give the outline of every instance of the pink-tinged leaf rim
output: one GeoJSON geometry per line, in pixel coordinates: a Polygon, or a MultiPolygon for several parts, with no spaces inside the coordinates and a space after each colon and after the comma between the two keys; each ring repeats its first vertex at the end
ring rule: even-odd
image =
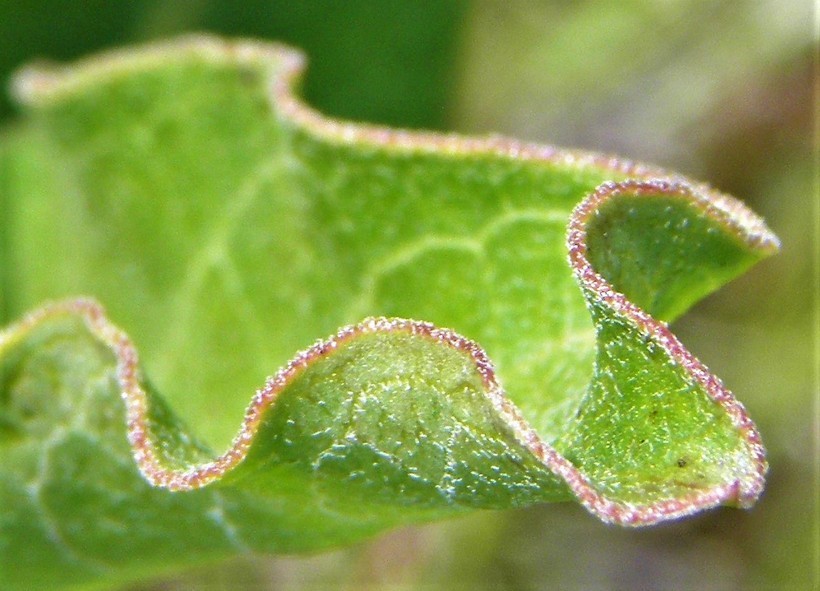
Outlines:
{"type": "Polygon", "coordinates": [[[600,302],[628,321],[641,333],[660,346],[674,363],[680,366],[728,415],[733,425],[743,437],[754,466],[754,477],[746,481],[739,481],[704,492],[686,501],[692,504],[691,509],[670,500],[660,503],[672,514],[654,518],[651,507],[646,507],[650,519],[638,518],[639,523],[649,523],[686,514],[723,502],[736,501],[741,507],[749,507],[757,500],[763,489],[767,464],[760,434],[744,407],[709,369],[686,349],[663,322],[657,320],[618,292],[606,279],[596,272],[587,257],[587,224],[604,203],[622,196],[637,197],[664,196],[678,198],[698,208],[746,243],[750,249],[758,249],[764,252],[775,252],[780,244],[758,217],[753,215],[739,202],[725,195],[701,192],[685,182],[661,179],[631,179],[621,182],[608,182],[601,185],[575,208],[571,216],[567,236],[570,266],[587,299],[600,302]]]}
{"type": "MultiPolygon", "coordinates": [[[[527,448],[551,471],[561,477],[584,506],[603,521],[625,525],[647,525],[683,516],[733,500],[745,506],[753,503],[762,489],[765,466],[764,452],[758,434],[743,408],[703,366],[689,354],[667,330],[644,314],[647,323],[645,327],[679,362],[691,364],[694,377],[705,386],[714,400],[728,411],[736,425],[744,434],[755,455],[759,478],[744,487],[743,483],[735,482],[680,499],[670,499],[650,505],[629,504],[609,499],[597,491],[584,474],[539,436],[508,397],[499,382],[491,362],[480,346],[448,329],[439,328],[429,323],[395,318],[369,318],[358,324],[343,328],[334,336],[316,343],[298,354],[256,392],[246,410],[239,431],[226,451],[216,459],[182,470],[164,467],[148,424],[149,399],[139,380],[139,357],[136,349],[127,334],[109,321],[101,305],[89,297],[46,304],[0,334],[0,352],[46,320],[62,315],[79,316],[94,336],[110,347],[116,359],[116,376],[126,410],[127,437],[136,463],[141,473],[152,485],[174,491],[194,490],[218,480],[244,460],[257,434],[266,411],[276,402],[278,395],[316,360],[333,353],[339,347],[361,335],[377,333],[402,332],[429,339],[469,355],[483,381],[488,399],[499,416],[509,425],[519,442],[527,448]]],[[[641,316],[640,310],[630,305],[641,316]]]]}
{"type": "Polygon", "coordinates": [[[148,482],[175,492],[199,488],[221,478],[245,458],[268,408],[275,403],[278,394],[312,363],[357,336],[381,332],[405,332],[428,338],[468,354],[482,377],[489,401],[523,446],[529,449],[548,469],[562,478],[581,503],[603,521],[631,526],[648,525],[684,516],[725,503],[751,506],[762,492],[766,468],[765,453],[757,430],[744,408],[713,374],[688,351],[667,328],[618,292],[593,269],[586,256],[586,223],[604,202],[621,196],[660,195],[679,197],[699,208],[752,249],[767,254],[777,251],[780,244],[761,219],[737,200],[662,169],[598,153],[564,149],[495,136],[472,138],[457,135],[410,131],[328,119],[302,102],[293,90],[306,64],[302,54],[283,46],[246,41],[229,42],[201,35],[133,50],[113,52],[56,72],[36,67],[22,70],[14,79],[13,92],[22,103],[48,103],[78,91],[99,79],[156,67],[183,53],[216,63],[260,67],[270,72],[271,109],[287,124],[299,127],[326,141],[339,144],[359,144],[394,150],[457,156],[487,155],[580,169],[609,171],[628,180],[604,183],[578,205],[570,217],[567,241],[570,264],[585,296],[604,303],[663,348],[726,413],[745,440],[754,463],[756,477],[748,482],[735,481],[687,496],[644,505],[617,501],[600,494],[586,476],[537,434],[502,389],[489,358],[480,346],[452,331],[423,322],[402,319],[370,318],[351,326],[299,353],[252,397],[239,431],[226,452],[213,460],[180,471],[163,466],[148,427],[148,399],[138,380],[138,353],[127,335],[108,320],[101,305],[88,297],[47,304],[0,333],[0,350],[46,319],[62,314],[79,315],[94,335],[109,346],[117,358],[117,376],[126,408],[128,438],[136,464],[148,482]]]}

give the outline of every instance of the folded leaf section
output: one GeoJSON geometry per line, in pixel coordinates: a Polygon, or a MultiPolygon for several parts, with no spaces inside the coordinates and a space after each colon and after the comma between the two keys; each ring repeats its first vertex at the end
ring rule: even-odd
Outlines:
{"type": "Polygon", "coordinates": [[[567,429],[556,446],[613,505],[603,504],[596,509],[615,521],[639,523],[683,515],[723,502],[749,506],[760,495],[767,466],[760,436],[742,404],[676,338],[667,327],[635,302],[660,312],[687,306],[692,297],[735,275],[776,247],[776,242],[755,216],[727,216],[727,206],[739,211],[737,203],[721,195],[709,197],[681,181],[630,181],[604,184],[575,209],[568,233],[569,258],[596,326],[597,349],[594,376],[567,429]],[[660,246],[659,233],[675,226],[667,245],[660,246]],[[707,261],[695,270],[694,260],[707,261]]]}
{"type": "Polygon", "coordinates": [[[293,552],[339,546],[393,526],[461,514],[467,508],[499,508],[568,498],[569,489],[521,444],[493,405],[504,402],[488,360],[474,343],[429,324],[374,318],[309,347],[256,393],[232,447],[219,458],[195,439],[141,378],[136,351],[127,336],[108,321],[99,305],[89,300],[71,300],[45,306],[0,334],[3,432],[0,501],[0,560],[4,585],[29,585],[34,571],[43,585],[65,585],[120,575],[126,569],[162,570],[245,551],[293,552]]]}
{"type": "Polygon", "coordinates": [[[495,138],[467,138],[402,131],[328,120],[294,96],[303,59],[289,49],[199,38],[92,61],[60,75],[28,71],[16,88],[31,107],[30,121],[1,159],[9,189],[3,197],[3,304],[10,314],[72,293],[93,293],[134,338],[113,325],[96,301],[75,298],[43,306],[0,334],[0,586],[24,586],[34,571],[46,585],[119,579],[249,551],[308,551],[349,543],[396,525],[452,516],[472,508],[500,508],[576,498],[605,522],[650,525],[724,503],[749,506],[761,492],[766,465],[760,437],[742,405],[670,332],[667,325],[702,297],[778,248],[776,240],[757,217],[729,197],[654,168],[609,157],[495,138]],[[336,330],[295,356],[292,352],[336,330]]]}

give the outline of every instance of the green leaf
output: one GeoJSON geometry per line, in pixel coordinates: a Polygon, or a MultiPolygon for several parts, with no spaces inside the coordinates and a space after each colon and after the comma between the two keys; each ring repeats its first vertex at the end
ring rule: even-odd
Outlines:
{"type": "Polygon", "coordinates": [[[608,157],[497,138],[468,138],[368,127],[326,119],[297,100],[293,90],[302,69],[302,56],[282,47],[198,37],[96,58],[62,70],[26,69],[14,84],[28,116],[2,143],[2,299],[9,318],[38,307],[0,334],[0,586],[109,584],[246,552],[306,552],[352,542],[393,526],[453,516],[474,508],[501,508],[575,498],[605,522],[645,526],[723,504],[750,506],[761,493],[766,464],[760,437],[741,404],[682,346],[665,325],[702,297],[777,249],[777,240],[758,218],[733,199],[664,171],[608,157]]]}

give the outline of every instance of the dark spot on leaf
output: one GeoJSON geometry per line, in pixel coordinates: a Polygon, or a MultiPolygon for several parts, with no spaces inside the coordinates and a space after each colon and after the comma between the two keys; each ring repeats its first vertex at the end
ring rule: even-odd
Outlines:
{"type": "Polygon", "coordinates": [[[688,462],[687,461],[687,460],[683,458],[679,458],[676,463],[679,468],[682,468],[686,466],[688,462]]]}
{"type": "Polygon", "coordinates": [[[251,87],[257,84],[258,80],[257,73],[253,70],[249,68],[241,68],[238,73],[239,74],[238,78],[241,84],[251,87]]]}

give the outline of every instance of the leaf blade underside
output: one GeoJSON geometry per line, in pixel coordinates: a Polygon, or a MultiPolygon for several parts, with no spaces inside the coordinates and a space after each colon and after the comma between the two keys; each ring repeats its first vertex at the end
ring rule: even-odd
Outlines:
{"type": "Polygon", "coordinates": [[[729,197],[660,170],[607,157],[490,137],[476,139],[392,130],[327,120],[298,101],[293,90],[303,66],[300,55],[281,47],[197,38],[92,60],[59,74],[30,69],[19,77],[16,91],[29,106],[29,121],[2,157],[9,173],[4,220],[9,262],[3,273],[3,296],[13,313],[77,293],[94,294],[134,339],[112,325],[97,302],[73,299],[45,306],[0,334],[3,385],[0,570],[9,585],[30,582],[35,572],[49,585],[126,579],[136,573],[183,565],[244,551],[303,551],[347,543],[395,525],[445,517],[475,507],[500,508],[575,497],[606,522],[647,525],[724,503],[749,506],[761,492],[766,465],[758,433],[740,404],[674,337],[663,324],[776,248],[777,240],[753,214],[729,197]],[[285,367],[257,391],[236,434],[246,396],[226,394],[253,391],[276,364],[285,367]],[[350,325],[292,359],[292,352],[344,325],[350,325]],[[34,550],[26,554],[18,542],[28,526],[34,550]]]}

